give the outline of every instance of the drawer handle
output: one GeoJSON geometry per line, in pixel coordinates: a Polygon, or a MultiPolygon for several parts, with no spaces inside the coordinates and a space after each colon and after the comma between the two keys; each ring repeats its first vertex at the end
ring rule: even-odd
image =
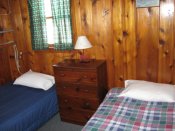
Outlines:
{"type": "Polygon", "coordinates": [[[84,90],[84,92],[89,92],[89,90],[84,90]]]}
{"type": "Polygon", "coordinates": [[[86,101],[85,106],[89,107],[90,105],[91,104],[87,102],[86,101]]]}
{"type": "Polygon", "coordinates": [[[79,92],[80,88],[78,87],[76,87],[76,91],[79,92]]]}
{"type": "Polygon", "coordinates": [[[63,77],[65,76],[65,75],[64,73],[59,76],[63,77]]]}
{"type": "Polygon", "coordinates": [[[66,103],[68,103],[68,100],[66,99],[63,101],[66,103]]]}
{"type": "Polygon", "coordinates": [[[63,86],[63,89],[66,89],[66,86],[63,86]]]}
{"type": "Polygon", "coordinates": [[[86,78],[84,79],[88,78],[85,74],[83,77],[84,78],[86,78]]]}
{"type": "Polygon", "coordinates": [[[83,105],[84,109],[89,109],[90,107],[90,103],[89,104],[88,102],[84,103],[84,107],[83,105]]]}

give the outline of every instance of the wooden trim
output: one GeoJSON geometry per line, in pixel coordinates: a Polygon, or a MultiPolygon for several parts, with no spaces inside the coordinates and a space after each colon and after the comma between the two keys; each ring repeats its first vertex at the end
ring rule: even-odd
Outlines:
{"type": "Polygon", "coordinates": [[[46,50],[32,50],[36,53],[70,53],[75,51],[73,50],[63,50],[65,51],[58,50],[54,50],[54,48],[49,48],[46,50]]]}

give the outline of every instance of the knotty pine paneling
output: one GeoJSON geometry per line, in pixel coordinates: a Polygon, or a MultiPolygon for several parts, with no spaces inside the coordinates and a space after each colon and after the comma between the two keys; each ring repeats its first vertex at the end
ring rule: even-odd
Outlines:
{"type": "Polygon", "coordinates": [[[124,49],[124,57],[125,55],[124,62],[125,71],[124,73],[125,79],[129,78],[131,79],[135,79],[136,77],[136,35],[135,22],[136,24],[135,17],[135,2],[132,0],[128,2],[128,0],[124,0],[124,17],[123,22],[124,26],[123,31],[124,49]]]}
{"type": "Polygon", "coordinates": [[[12,61],[10,61],[10,49],[14,47],[12,47],[13,43],[10,45],[5,44],[8,43],[10,41],[14,41],[13,32],[8,30],[13,30],[13,27],[10,18],[10,11],[11,13],[9,2],[8,0],[2,0],[0,3],[0,31],[10,31],[5,33],[1,32],[0,35],[0,85],[10,81],[12,80],[13,74],[11,66],[12,61]]]}
{"type": "MultiPolygon", "coordinates": [[[[136,8],[135,5],[135,0],[71,0],[72,23],[74,44],[79,35],[86,35],[94,47],[85,51],[91,58],[98,59],[106,59],[108,72],[108,85],[110,89],[115,86],[122,87],[125,79],[140,79],[158,82],[173,83],[175,84],[175,51],[174,28],[175,24],[174,9],[174,0],[160,0],[160,7],[136,8]]],[[[50,74],[53,74],[52,64],[62,61],[70,56],[72,52],[49,51],[33,51],[31,46],[30,26],[27,5],[27,0],[10,0],[11,4],[12,14],[13,14],[12,19],[13,26],[15,30],[15,41],[17,41],[19,50],[23,52],[23,58],[21,61],[23,72],[27,71],[29,69],[50,74]]],[[[75,58],[79,57],[77,53],[75,58]]],[[[8,23],[8,19],[4,20],[8,23]]],[[[13,70],[12,66],[11,70],[13,70]]]]}
{"type": "Polygon", "coordinates": [[[136,71],[137,73],[136,78],[139,79],[143,79],[151,81],[157,81],[158,65],[158,53],[159,35],[159,13],[159,9],[158,7],[154,7],[152,8],[138,8],[137,11],[137,46],[136,71]]]}
{"type": "Polygon", "coordinates": [[[9,2],[8,0],[1,0],[0,7],[0,15],[8,15],[10,13],[10,9],[9,2]]]}
{"type": "MultiPolygon", "coordinates": [[[[25,34],[24,31],[25,28],[24,27],[22,13],[23,15],[22,11],[23,12],[21,4],[19,0],[8,0],[10,1],[11,13],[11,19],[13,26],[14,32],[15,30],[14,35],[15,43],[16,43],[19,53],[22,52],[22,55],[21,55],[19,63],[20,63],[20,70],[22,73],[26,72],[29,67],[28,66],[27,57],[29,56],[26,56],[27,47],[25,34]]],[[[18,72],[16,72],[15,78],[21,74],[18,72]]]]}
{"type": "MultiPolygon", "coordinates": [[[[12,24],[11,24],[9,15],[0,15],[0,31],[7,30],[9,30],[13,29],[12,24]]],[[[6,43],[6,42],[14,40],[13,35],[13,33],[11,32],[7,32],[5,33],[0,33],[0,44],[6,43]]]]}
{"type": "Polygon", "coordinates": [[[72,20],[73,26],[73,34],[82,35],[86,35],[91,42],[93,46],[93,48],[91,49],[87,49],[89,50],[84,52],[92,57],[90,58],[101,59],[106,59],[108,64],[108,80],[111,85],[114,85],[114,63],[113,65],[114,59],[113,48],[114,48],[112,37],[112,23],[111,19],[112,13],[112,5],[111,1],[107,0],[99,1],[83,0],[85,1],[76,0],[72,0],[72,10],[74,11],[72,14],[73,22],[72,20]]]}
{"type": "Polygon", "coordinates": [[[114,74],[115,74],[114,80],[117,85],[121,87],[123,86],[123,80],[125,79],[124,74],[126,71],[123,65],[124,65],[124,57],[123,57],[125,53],[124,52],[124,46],[123,33],[124,23],[123,25],[124,7],[123,9],[124,4],[123,0],[113,1],[113,10],[112,21],[113,35],[112,40],[113,38],[114,51],[114,55],[113,57],[115,58],[114,65],[115,70],[114,74]],[[117,12],[116,10],[117,8],[117,12]]]}
{"type": "Polygon", "coordinates": [[[158,77],[158,81],[168,83],[172,83],[173,81],[173,60],[174,54],[172,53],[175,53],[174,50],[174,44],[171,43],[174,43],[174,30],[173,32],[174,24],[174,12],[173,14],[174,9],[172,5],[174,5],[174,0],[166,0],[160,2],[160,20],[159,37],[159,64],[158,69],[159,67],[158,77]]]}

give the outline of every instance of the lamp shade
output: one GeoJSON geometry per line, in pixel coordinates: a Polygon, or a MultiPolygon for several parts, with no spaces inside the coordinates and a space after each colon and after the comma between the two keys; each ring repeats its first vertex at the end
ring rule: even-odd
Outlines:
{"type": "Polygon", "coordinates": [[[93,47],[92,46],[90,42],[89,41],[86,36],[79,36],[76,42],[74,49],[85,49],[93,47]]]}

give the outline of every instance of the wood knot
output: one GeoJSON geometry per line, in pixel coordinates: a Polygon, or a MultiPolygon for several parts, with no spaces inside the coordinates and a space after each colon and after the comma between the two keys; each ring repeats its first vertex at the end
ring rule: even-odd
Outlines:
{"type": "Polygon", "coordinates": [[[91,0],[92,2],[93,7],[97,2],[98,1],[100,0],[91,0]]]}
{"type": "Polygon", "coordinates": [[[112,0],[112,8],[114,5],[114,0],[112,0]]]}
{"type": "Polygon", "coordinates": [[[104,45],[102,43],[101,48],[105,49],[104,48],[104,45]]]}
{"type": "Polygon", "coordinates": [[[114,65],[115,65],[115,61],[113,57],[112,60],[111,60],[114,65]]]}
{"type": "Polygon", "coordinates": [[[170,64],[169,67],[171,69],[173,69],[173,64],[170,64]]]}
{"type": "Polygon", "coordinates": [[[3,10],[7,10],[6,7],[2,6],[0,8],[3,10]]]}
{"type": "Polygon", "coordinates": [[[120,75],[119,80],[122,81],[124,80],[122,75],[121,77],[120,75]]]}
{"type": "Polygon", "coordinates": [[[25,21],[27,21],[27,17],[23,17],[21,18],[25,21]]]}
{"type": "Polygon", "coordinates": [[[127,31],[123,31],[123,36],[125,37],[129,35],[127,31]]]}
{"type": "Polygon", "coordinates": [[[152,8],[150,7],[148,7],[148,10],[149,14],[152,14],[152,8]]]}
{"type": "Polygon", "coordinates": [[[109,14],[109,11],[111,10],[107,9],[103,9],[102,16],[104,17],[109,14]]]}
{"type": "Polygon", "coordinates": [[[166,42],[162,39],[159,40],[160,45],[164,45],[166,42]]]}
{"type": "Polygon", "coordinates": [[[85,26],[87,26],[87,16],[85,12],[82,17],[82,20],[85,26]]]}
{"type": "Polygon", "coordinates": [[[164,55],[166,55],[167,56],[169,52],[167,49],[164,53],[164,55]]]}
{"type": "Polygon", "coordinates": [[[163,34],[165,32],[163,28],[160,28],[160,30],[163,34]]]}
{"type": "Polygon", "coordinates": [[[122,43],[121,39],[119,39],[117,40],[119,44],[123,44],[122,43]]]}
{"type": "Polygon", "coordinates": [[[169,84],[173,84],[172,80],[169,80],[168,82],[169,84]]]}

